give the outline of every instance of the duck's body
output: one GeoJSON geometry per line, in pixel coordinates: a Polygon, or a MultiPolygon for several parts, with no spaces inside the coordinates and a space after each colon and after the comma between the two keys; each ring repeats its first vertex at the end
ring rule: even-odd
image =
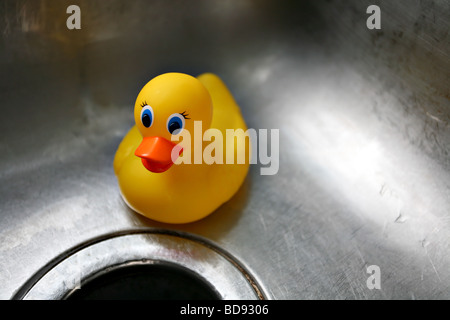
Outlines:
{"type": "MultiPolygon", "coordinates": [[[[220,79],[212,74],[203,74],[196,79],[186,75],[176,74],[166,74],[167,79],[173,82],[182,81],[182,88],[175,86],[165,94],[160,93],[157,81],[152,84],[152,88],[142,90],[136,102],[135,111],[136,124],[123,139],[116,153],[114,161],[114,169],[117,176],[122,196],[126,203],[135,211],[149,218],[162,222],[171,223],[185,223],[198,220],[208,215],[234,195],[242,184],[248,171],[249,163],[247,156],[244,164],[225,164],[225,155],[223,164],[214,163],[209,165],[202,160],[202,164],[193,164],[184,163],[171,165],[169,170],[163,167],[163,171],[151,172],[152,164],[144,166],[144,156],[136,156],[137,150],[141,149],[145,138],[153,139],[155,135],[163,135],[165,141],[170,139],[170,134],[161,131],[169,124],[164,124],[162,119],[157,123],[159,113],[163,113],[162,109],[169,109],[178,106],[184,107],[183,92],[187,92],[186,103],[187,114],[190,118],[186,117],[186,130],[192,131],[193,120],[197,118],[203,122],[203,130],[210,128],[218,129],[222,133],[224,143],[235,143],[225,139],[227,129],[238,129],[247,130],[245,122],[237,105],[229,91],[220,79]],[[153,131],[147,135],[147,129],[140,123],[141,111],[140,100],[148,101],[148,106],[154,104],[152,111],[154,115],[155,125],[150,125],[153,131]],[[198,86],[199,98],[189,96],[196,92],[198,86]],[[193,86],[186,91],[184,81],[193,86]],[[202,110],[195,110],[201,104],[205,105],[202,110]],[[212,115],[208,114],[209,107],[212,111],[212,115]],[[202,92],[205,88],[207,93],[202,92]],[[188,101],[192,101],[191,106],[188,101]]],[[[165,116],[177,110],[172,111],[165,111],[165,116]]],[[[204,141],[203,148],[210,143],[204,141]]],[[[239,145],[233,144],[236,151],[239,145]]],[[[245,146],[248,155],[249,146],[245,146]]],[[[186,110],[182,110],[178,107],[178,112],[186,110]]]]}

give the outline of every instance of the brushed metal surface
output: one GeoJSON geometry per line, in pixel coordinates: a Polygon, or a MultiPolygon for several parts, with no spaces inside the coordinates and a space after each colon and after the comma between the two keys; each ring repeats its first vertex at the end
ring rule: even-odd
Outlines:
{"type": "Polygon", "coordinates": [[[82,11],[82,30],[66,30],[68,1],[20,0],[0,3],[1,44],[0,49],[0,155],[0,299],[9,299],[39,269],[66,250],[95,237],[128,229],[148,227],[181,231],[204,237],[234,255],[252,273],[256,275],[273,299],[421,299],[450,298],[450,158],[450,78],[449,36],[450,8],[449,1],[290,1],[282,3],[271,1],[170,1],[77,1],[82,11]],[[151,78],[169,70],[197,75],[208,70],[221,76],[232,91],[250,128],[280,129],[280,168],[275,176],[260,176],[257,164],[251,167],[248,179],[237,195],[206,219],[189,225],[167,225],[150,221],[129,210],[121,199],[112,167],[115,150],[132,123],[132,108],[139,89],[151,78]],[[381,6],[382,30],[368,30],[366,9],[371,3],[381,6]],[[381,290],[368,290],[366,268],[375,264],[381,269],[381,290]]]}

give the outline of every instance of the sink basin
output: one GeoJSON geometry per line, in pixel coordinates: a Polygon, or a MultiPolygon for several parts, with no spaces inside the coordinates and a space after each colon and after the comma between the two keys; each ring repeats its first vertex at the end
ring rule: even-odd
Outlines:
{"type": "MultiPolygon", "coordinates": [[[[369,1],[237,1],[207,0],[193,3],[182,1],[78,1],[81,14],[81,29],[67,29],[67,2],[20,0],[4,2],[1,15],[0,80],[0,257],[0,299],[52,299],[110,297],[124,281],[132,288],[135,279],[151,282],[165,277],[196,286],[194,294],[212,298],[277,299],[449,299],[450,271],[450,168],[449,3],[444,1],[380,1],[381,29],[367,29],[369,1]],[[249,175],[238,193],[209,217],[189,225],[171,225],[151,221],[130,210],[121,199],[112,165],[117,146],[133,124],[133,106],[140,88],[154,76],[171,70],[196,75],[205,72],[217,73],[230,88],[250,129],[279,129],[279,171],[273,175],[260,175],[263,164],[251,165],[249,175]],[[231,274],[237,280],[226,286],[217,279],[231,274]],[[109,289],[101,293],[99,282],[109,283],[109,289]],[[76,260],[89,251],[94,259],[76,260]],[[223,263],[224,269],[214,269],[212,262],[223,263]],[[124,246],[108,246],[113,241],[124,242],[124,246]],[[204,253],[196,256],[190,245],[204,253]],[[201,264],[205,255],[211,258],[206,265],[201,264]]],[[[162,292],[174,286],[157,284],[162,292]]],[[[141,294],[128,298],[152,298],[141,294]]]]}

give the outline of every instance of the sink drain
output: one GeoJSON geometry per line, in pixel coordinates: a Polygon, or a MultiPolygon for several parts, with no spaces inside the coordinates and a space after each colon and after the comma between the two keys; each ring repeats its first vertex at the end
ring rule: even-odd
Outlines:
{"type": "Polygon", "coordinates": [[[42,268],[18,290],[12,299],[38,300],[58,300],[62,299],[81,300],[117,299],[124,300],[129,299],[138,300],[142,299],[165,300],[226,299],[247,300],[266,299],[267,297],[258,281],[237,259],[221,248],[200,237],[184,233],[164,230],[141,229],[120,232],[93,239],[64,253],[42,268]]]}
{"type": "Polygon", "coordinates": [[[178,300],[203,300],[220,299],[219,295],[209,283],[188,269],[180,267],[174,264],[170,264],[163,262],[130,262],[117,266],[111,267],[96,274],[82,283],[80,288],[72,291],[67,295],[66,299],[71,300],[178,300]]]}

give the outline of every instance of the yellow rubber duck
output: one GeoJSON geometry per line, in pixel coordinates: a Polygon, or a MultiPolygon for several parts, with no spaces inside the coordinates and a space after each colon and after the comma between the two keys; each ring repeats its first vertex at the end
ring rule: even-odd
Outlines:
{"type": "Polygon", "coordinates": [[[117,177],[122,197],[129,207],[148,218],[165,223],[188,223],[204,218],[233,196],[241,186],[248,172],[251,146],[247,138],[246,144],[238,144],[237,140],[245,136],[247,128],[239,108],[228,89],[218,76],[210,73],[202,74],[196,78],[183,73],[166,73],[154,78],[143,87],[136,100],[134,110],[135,124],[120,143],[114,159],[114,170],[117,177]],[[217,148],[212,154],[224,160],[209,164],[202,160],[200,164],[194,160],[176,164],[182,158],[188,160],[202,154],[214,138],[203,138],[207,129],[214,129],[223,135],[223,149],[217,148]],[[226,159],[226,154],[230,149],[235,152],[234,158],[245,147],[245,162],[230,164],[226,159]],[[227,129],[235,129],[236,139],[226,139],[227,129]],[[201,131],[194,136],[194,123],[201,124],[201,131]],[[183,130],[190,133],[192,139],[184,139],[183,130]],[[176,134],[183,137],[180,142],[173,141],[176,134]],[[200,151],[195,143],[201,138],[200,151]]]}

